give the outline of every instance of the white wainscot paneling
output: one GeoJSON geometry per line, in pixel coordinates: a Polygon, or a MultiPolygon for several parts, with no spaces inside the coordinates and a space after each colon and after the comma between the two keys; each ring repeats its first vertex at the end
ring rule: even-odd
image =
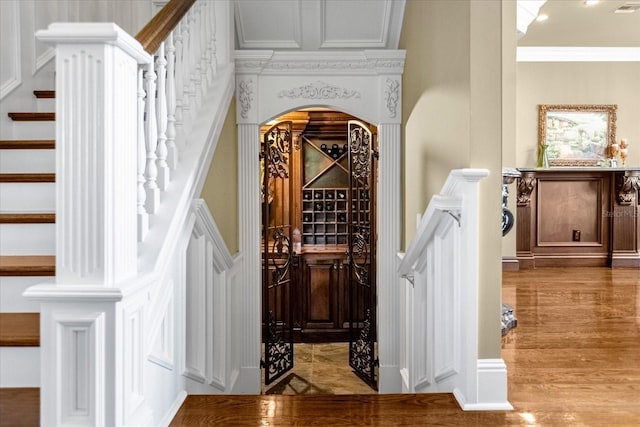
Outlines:
{"type": "Polygon", "coordinates": [[[21,36],[20,23],[19,0],[5,1],[0,1],[0,34],[2,57],[0,64],[0,100],[6,96],[21,84],[21,36]]]}
{"type": "Polygon", "coordinates": [[[105,383],[104,375],[105,351],[105,313],[98,312],[93,314],[56,313],[52,316],[56,326],[56,337],[59,342],[56,346],[59,352],[56,370],[65,380],[62,384],[64,389],[59,395],[62,401],[59,407],[61,411],[60,417],[61,424],[79,424],[94,425],[103,419],[105,383]]]}

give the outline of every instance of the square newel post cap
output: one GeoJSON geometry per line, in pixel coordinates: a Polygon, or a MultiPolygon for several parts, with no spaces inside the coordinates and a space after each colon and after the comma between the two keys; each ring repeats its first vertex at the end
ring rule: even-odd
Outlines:
{"type": "Polygon", "coordinates": [[[123,51],[129,55],[140,64],[146,64],[152,62],[152,56],[144,50],[139,42],[116,24],[108,23],[51,23],[46,30],[40,30],[36,32],[36,39],[52,44],[76,44],[80,45],[93,44],[107,44],[119,47],[123,51]]]}

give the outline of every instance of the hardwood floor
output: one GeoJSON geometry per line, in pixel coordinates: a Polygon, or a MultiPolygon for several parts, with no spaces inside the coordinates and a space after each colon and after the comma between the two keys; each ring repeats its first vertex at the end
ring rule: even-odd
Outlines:
{"type": "Polygon", "coordinates": [[[173,421],[172,426],[224,425],[330,425],[334,426],[375,425],[492,425],[640,426],[640,269],[583,268],[579,269],[539,269],[503,273],[503,300],[515,308],[519,324],[504,337],[502,355],[508,367],[509,383],[509,399],[515,411],[483,412],[462,412],[451,394],[396,395],[222,396],[189,396],[173,421]]]}

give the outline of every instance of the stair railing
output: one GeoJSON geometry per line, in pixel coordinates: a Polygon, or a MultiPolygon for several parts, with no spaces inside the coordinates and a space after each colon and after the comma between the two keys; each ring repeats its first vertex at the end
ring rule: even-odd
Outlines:
{"type": "MultiPolygon", "coordinates": [[[[401,278],[400,313],[405,313],[400,333],[401,337],[403,392],[453,392],[463,409],[483,409],[483,402],[478,401],[478,387],[482,387],[480,375],[490,375],[493,381],[502,374],[506,393],[506,368],[501,360],[491,360],[491,366],[485,366],[487,359],[478,360],[479,250],[479,181],[489,174],[486,169],[462,169],[451,171],[440,193],[433,196],[419,222],[416,233],[405,254],[401,254],[398,272],[401,278]]],[[[506,402],[506,396],[501,396],[497,401],[506,402]]],[[[492,395],[484,390],[483,395],[492,395]]]]}
{"type": "MultiPolygon", "coordinates": [[[[195,221],[193,200],[198,198],[234,91],[232,2],[217,0],[170,0],[134,38],[113,23],[55,23],[35,36],[56,46],[56,283],[31,286],[23,295],[41,303],[41,420],[46,425],[167,425],[187,393],[183,377],[185,364],[199,367],[200,353],[191,361],[184,324],[188,247],[195,221]]],[[[208,361],[202,371],[203,389],[209,386],[220,391],[227,383],[234,358],[229,361],[208,361]]],[[[226,341],[226,329],[216,329],[217,339],[226,341]]],[[[209,326],[200,321],[195,326],[209,333],[209,326]]],[[[222,296],[228,281],[218,280],[222,296]]],[[[229,262],[221,264],[221,269],[230,268],[229,262]]]]}

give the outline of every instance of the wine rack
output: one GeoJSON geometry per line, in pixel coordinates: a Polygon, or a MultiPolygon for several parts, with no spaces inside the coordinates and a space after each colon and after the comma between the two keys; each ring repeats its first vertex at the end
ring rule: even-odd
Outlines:
{"type": "Polygon", "coordinates": [[[354,191],[353,197],[348,199],[348,189],[330,188],[303,189],[302,205],[303,209],[302,216],[302,244],[324,244],[328,245],[337,244],[347,244],[348,232],[349,208],[351,207],[355,222],[364,225],[369,223],[369,202],[366,192],[361,192],[360,196],[354,191]],[[360,208],[356,209],[359,202],[360,208]]]}

